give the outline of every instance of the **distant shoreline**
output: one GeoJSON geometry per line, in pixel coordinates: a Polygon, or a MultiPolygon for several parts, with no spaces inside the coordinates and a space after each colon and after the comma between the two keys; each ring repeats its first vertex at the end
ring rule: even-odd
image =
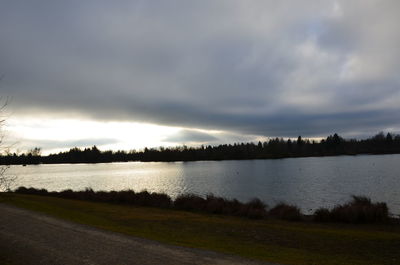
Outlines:
{"type": "MultiPolygon", "coordinates": [[[[55,164],[53,165],[70,164],[105,164],[118,163],[141,162],[145,163],[147,162],[151,163],[152,162],[175,163],[176,162],[197,162],[216,161],[214,162],[223,161],[235,161],[258,160],[274,160],[285,159],[308,158],[314,158],[337,157],[347,156],[351,157],[362,156],[395,155],[399,155],[400,153],[371,153],[349,154],[330,155],[310,156],[290,156],[282,157],[260,158],[254,158],[232,159],[212,159],[190,160],[144,160],[110,161],[105,161],[91,162],[87,161],[67,162],[51,162],[29,163],[22,163],[8,164],[0,163],[0,165],[7,166],[16,166],[39,165],[50,165],[55,164]]],[[[47,156],[42,156],[45,157],[47,156]]]]}
{"type": "Polygon", "coordinates": [[[364,140],[350,139],[344,139],[336,133],[318,142],[308,139],[304,139],[300,136],[295,140],[279,138],[270,139],[269,141],[255,143],[251,142],[245,143],[224,144],[213,146],[187,147],[189,146],[149,148],[139,151],[134,150],[128,151],[101,151],[95,146],[88,148],[81,149],[76,147],[64,152],[42,156],[41,149],[37,147],[26,153],[20,154],[9,154],[0,156],[0,164],[5,165],[50,164],[71,163],[69,164],[82,163],[130,162],[130,161],[153,162],[200,161],[242,160],[296,158],[301,157],[316,157],[369,154],[379,155],[384,154],[400,154],[400,135],[396,135],[388,133],[386,135],[382,132],[372,137],[364,140]]]}

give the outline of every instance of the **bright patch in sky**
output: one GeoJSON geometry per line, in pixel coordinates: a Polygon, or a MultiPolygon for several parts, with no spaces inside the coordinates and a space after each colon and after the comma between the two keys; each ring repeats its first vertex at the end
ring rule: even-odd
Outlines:
{"type": "Polygon", "coordinates": [[[188,145],[186,146],[214,145],[224,143],[265,141],[266,137],[254,135],[237,134],[224,131],[156,125],[156,124],[133,122],[105,122],[82,119],[67,119],[45,118],[19,117],[12,117],[7,119],[6,130],[6,134],[7,146],[11,146],[10,152],[25,152],[37,147],[41,148],[44,155],[68,150],[74,147],[85,148],[95,145],[102,150],[141,150],[145,148],[176,146],[188,145]]]}
{"type": "Polygon", "coordinates": [[[173,143],[166,142],[163,140],[179,132],[182,128],[174,127],[162,126],[151,124],[128,122],[101,122],[89,120],[63,119],[48,119],[22,118],[7,120],[7,134],[10,142],[14,142],[17,148],[23,150],[27,150],[34,147],[42,147],[46,153],[56,152],[67,149],[66,146],[71,147],[75,146],[80,147],[87,147],[95,145],[102,149],[122,150],[139,149],[146,147],[155,147],[164,145],[172,145],[173,143]]]}

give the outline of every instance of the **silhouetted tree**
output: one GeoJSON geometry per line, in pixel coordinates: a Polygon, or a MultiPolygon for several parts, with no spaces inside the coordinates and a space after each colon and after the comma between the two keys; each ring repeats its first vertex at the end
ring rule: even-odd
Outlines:
{"type": "Polygon", "coordinates": [[[142,151],[130,150],[132,151],[101,151],[95,146],[88,148],[81,149],[75,147],[66,152],[62,152],[45,156],[40,156],[40,148],[35,148],[24,154],[8,154],[4,156],[0,156],[0,164],[24,164],[47,163],[88,163],[111,162],[136,161],[183,161],[206,160],[247,159],[260,159],[294,157],[317,156],[350,155],[361,154],[385,154],[400,153],[400,135],[386,134],[380,133],[370,138],[361,140],[352,139],[346,140],[336,133],[318,142],[313,140],[303,139],[300,135],[295,142],[290,139],[285,141],[283,138],[272,138],[265,142],[251,143],[238,143],[213,146],[190,147],[186,146],[151,148],[146,148],[142,151]]]}
{"type": "Polygon", "coordinates": [[[300,146],[303,144],[303,141],[301,136],[298,136],[297,141],[297,145],[300,146]]]}
{"type": "Polygon", "coordinates": [[[36,147],[32,149],[27,153],[30,154],[33,156],[37,156],[36,157],[41,155],[41,148],[37,147],[36,147]]]}
{"type": "MultiPolygon", "coordinates": [[[[4,165],[0,167],[0,191],[7,191],[9,190],[11,185],[16,179],[16,177],[11,175],[6,174],[6,172],[9,167],[10,166],[4,165]]],[[[0,110],[0,155],[5,152],[7,151],[7,149],[4,145],[4,126],[5,122],[4,113],[5,108],[7,105],[7,101],[1,105],[0,110]]]]}

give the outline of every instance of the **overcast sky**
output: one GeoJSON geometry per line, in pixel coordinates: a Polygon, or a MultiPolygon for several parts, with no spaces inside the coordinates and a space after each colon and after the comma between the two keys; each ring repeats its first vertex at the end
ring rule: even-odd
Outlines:
{"type": "Polygon", "coordinates": [[[8,130],[12,139],[16,138],[22,149],[38,145],[48,150],[96,144],[105,147],[126,149],[164,145],[250,141],[272,137],[324,137],[335,132],[350,137],[365,137],[381,131],[400,132],[400,16],[400,0],[350,0],[336,1],[326,0],[266,1],[239,0],[165,1],[110,1],[4,0],[0,6],[0,73],[4,76],[0,82],[0,96],[12,98],[9,107],[8,130]]]}

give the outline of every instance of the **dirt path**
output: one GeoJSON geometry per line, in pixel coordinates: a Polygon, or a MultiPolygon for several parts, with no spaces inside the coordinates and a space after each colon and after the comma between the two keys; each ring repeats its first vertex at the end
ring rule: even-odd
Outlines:
{"type": "Polygon", "coordinates": [[[255,262],[236,257],[220,254],[214,252],[168,245],[149,240],[127,236],[61,220],[38,213],[18,208],[0,203],[0,250],[2,255],[6,256],[20,264],[108,264],[160,264],[165,265],[174,264],[224,264],[228,265],[239,264],[273,264],[255,262]]]}

